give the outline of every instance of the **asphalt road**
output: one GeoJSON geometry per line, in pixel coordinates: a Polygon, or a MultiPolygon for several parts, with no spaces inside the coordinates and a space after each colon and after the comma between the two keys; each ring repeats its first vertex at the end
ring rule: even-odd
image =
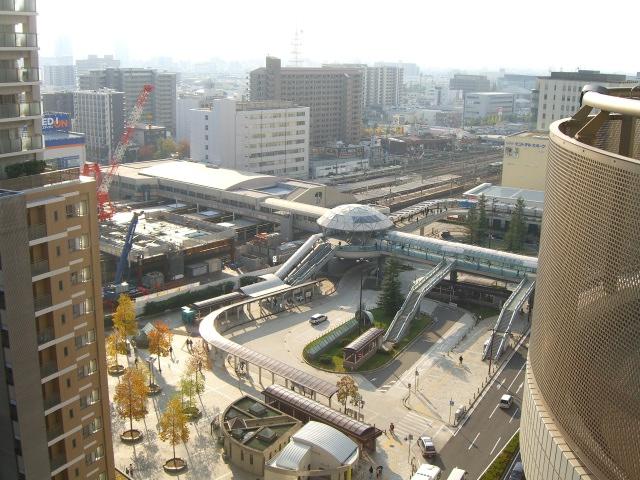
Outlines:
{"type": "Polygon", "coordinates": [[[465,313],[457,309],[451,309],[443,306],[439,306],[434,310],[434,315],[436,322],[428,327],[420,334],[416,340],[409,345],[407,349],[394,360],[383,368],[372,373],[366,373],[360,374],[377,387],[382,386],[392,379],[398,379],[402,374],[425,354],[460,318],[465,313]]]}
{"type": "Polygon", "coordinates": [[[499,453],[519,427],[525,367],[527,354],[527,349],[523,344],[515,353],[495,381],[487,390],[471,415],[440,452],[434,463],[446,472],[456,467],[465,469],[470,479],[477,479],[495,456],[499,453]],[[502,409],[498,407],[500,397],[507,392],[513,396],[513,403],[510,409],[502,409]]]}

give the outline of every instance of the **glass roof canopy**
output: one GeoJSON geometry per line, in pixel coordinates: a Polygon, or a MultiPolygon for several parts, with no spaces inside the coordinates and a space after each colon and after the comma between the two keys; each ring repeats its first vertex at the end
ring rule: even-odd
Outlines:
{"type": "Polygon", "coordinates": [[[393,222],[385,215],[375,208],[366,205],[354,204],[347,204],[333,208],[320,217],[317,222],[321,227],[331,230],[338,230],[352,232],[370,232],[382,230],[386,230],[393,227],[393,222]]]}

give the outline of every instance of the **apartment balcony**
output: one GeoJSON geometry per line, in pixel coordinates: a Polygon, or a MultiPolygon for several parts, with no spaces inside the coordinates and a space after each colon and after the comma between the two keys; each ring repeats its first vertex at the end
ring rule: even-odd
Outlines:
{"type": "Polygon", "coordinates": [[[52,299],[50,294],[45,294],[47,295],[41,295],[34,297],[34,304],[35,310],[36,312],[52,306],[52,299]]]}
{"type": "Polygon", "coordinates": [[[0,11],[19,12],[27,12],[36,13],[36,0],[0,0],[0,11]]]}
{"type": "Polygon", "coordinates": [[[38,150],[43,148],[42,136],[38,135],[33,136],[22,136],[21,138],[11,139],[4,139],[0,140],[0,155],[14,153],[27,152],[33,150],[38,150]]]}
{"type": "Polygon", "coordinates": [[[0,84],[26,83],[35,82],[39,82],[39,69],[34,69],[19,68],[15,69],[0,69],[0,84]]]}
{"type": "Polygon", "coordinates": [[[37,341],[38,345],[42,345],[55,339],[55,334],[53,328],[49,327],[46,328],[38,330],[37,335],[37,341]]]}
{"type": "Polygon", "coordinates": [[[57,455],[50,458],[50,468],[52,472],[54,472],[67,463],[67,459],[65,455],[57,455]]]}
{"type": "Polygon", "coordinates": [[[31,269],[32,277],[33,277],[44,274],[44,273],[48,272],[50,268],[48,260],[44,259],[45,260],[38,260],[31,263],[31,269]]]}
{"type": "Polygon", "coordinates": [[[0,179],[0,189],[18,191],[41,187],[52,184],[68,181],[78,180],[80,175],[80,168],[75,168],[45,172],[37,175],[31,175],[19,177],[11,179],[0,179]]]}
{"type": "Polygon", "coordinates": [[[60,395],[57,391],[56,393],[52,393],[47,395],[43,402],[45,412],[46,411],[61,403],[61,399],[60,395]]]}
{"type": "Polygon", "coordinates": [[[58,370],[57,362],[55,361],[47,361],[42,364],[40,368],[41,372],[41,378],[45,378],[50,376],[57,372],[58,370]]]}
{"type": "Polygon", "coordinates": [[[21,118],[33,116],[37,116],[41,114],[40,102],[26,102],[28,103],[6,104],[0,104],[0,119],[8,119],[21,118]]]}
{"type": "Polygon", "coordinates": [[[60,436],[64,433],[64,431],[62,423],[56,423],[46,427],[47,433],[47,440],[50,441],[60,436]]]}
{"type": "Polygon", "coordinates": [[[37,48],[37,34],[31,33],[0,33],[0,48],[27,48],[25,49],[37,48]]]}
{"type": "Polygon", "coordinates": [[[47,236],[47,231],[46,224],[35,224],[28,226],[28,237],[30,241],[45,237],[47,236]]]}

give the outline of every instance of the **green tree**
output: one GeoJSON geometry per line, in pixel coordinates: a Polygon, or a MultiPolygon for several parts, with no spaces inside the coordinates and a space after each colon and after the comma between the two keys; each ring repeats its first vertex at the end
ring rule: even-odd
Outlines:
{"type": "Polygon", "coordinates": [[[161,440],[170,443],[173,449],[173,458],[171,459],[175,464],[176,459],[175,446],[179,443],[186,443],[189,438],[189,431],[187,423],[187,417],[184,412],[179,398],[174,397],[168,402],[164,411],[161,416],[158,427],[159,431],[159,436],[161,440]]]}
{"type": "Polygon", "coordinates": [[[521,196],[517,201],[513,212],[508,230],[505,236],[505,246],[507,250],[514,252],[519,252],[523,250],[526,233],[526,226],[524,216],[524,212],[525,202],[521,196]]]}
{"type": "Polygon", "coordinates": [[[164,139],[159,139],[156,144],[156,151],[154,155],[155,159],[161,159],[170,157],[173,154],[178,153],[178,147],[173,139],[169,138],[164,139]]]}
{"type": "Polygon", "coordinates": [[[483,193],[478,200],[478,209],[477,232],[477,243],[480,245],[484,245],[488,234],[488,228],[489,224],[487,216],[486,207],[486,198],[483,193]]]}
{"type": "Polygon", "coordinates": [[[402,305],[404,300],[404,298],[400,290],[399,271],[400,266],[398,260],[391,256],[386,262],[384,272],[384,276],[382,284],[382,288],[378,302],[378,306],[382,308],[387,316],[393,317],[402,305]]]}
{"type": "Polygon", "coordinates": [[[478,215],[475,205],[468,209],[466,220],[466,224],[468,231],[467,238],[467,242],[471,244],[477,244],[477,237],[478,215]]]}
{"type": "Polygon", "coordinates": [[[358,396],[358,386],[351,376],[343,376],[338,380],[337,385],[338,390],[336,394],[339,403],[343,404],[346,412],[346,406],[349,398],[354,399],[358,396]]]}

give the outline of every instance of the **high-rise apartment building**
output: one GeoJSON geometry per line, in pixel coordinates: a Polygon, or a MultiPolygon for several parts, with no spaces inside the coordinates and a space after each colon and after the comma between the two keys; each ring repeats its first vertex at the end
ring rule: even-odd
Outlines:
{"type": "Polygon", "coordinates": [[[85,138],[88,160],[94,162],[107,163],[116,147],[124,128],[124,93],[106,89],[92,91],[86,91],[82,90],[74,92],[74,109],[75,113],[74,130],[85,134],[85,138]]]}
{"type": "Polygon", "coordinates": [[[0,476],[1,480],[44,479],[62,480],[73,479],[113,480],[114,476],[104,343],[95,184],[94,180],[79,176],[79,169],[41,172],[43,155],[41,129],[35,0],[0,2],[0,22],[3,32],[0,41],[3,74],[0,80],[0,94],[4,100],[0,126],[0,350],[0,476]]]}
{"type": "Polygon", "coordinates": [[[108,68],[104,70],[92,70],[88,74],[79,76],[79,85],[81,90],[96,90],[104,88],[112,89],[124,93],[125,112],[127,116],[135,104],[137,99],[145,84],[154,85],[154,90],[150,95],[144,108],[141,120],[142,122],[166,127],[174,137],[176,133],[176,112],[177,78],[175,73],[163,72],[142,68],[132,68],[120,69],[108,68]]]}
{"type": "Polygon", "coordinates": [[[192,110],[191,157],[195,160],[218,165],[225,168],[296,178],[307,178],[309,169],[309,107],[299,107],[290,102],[273,101],[253,102],[241,102],[228,99],[214,100],[212,108],[192,110]]]}
{"type": "Polygon", "coordinates": [[[297,67],[282,68],[280,59],[273,57],[266,57],[266,67],[255,69],[250,74],[250,97],[252,101],[277,100],[291,101],[297,105],[310,107],[310,145],[322,145],[333,144],[337,141],[353,144],[359,143],[361,138],[364,88],[364,74],[362,68],[336,67],[307,68],[297,67]]]}
{"type": "Polygon", "coordinates": [[[392,66],[379,66],[375,67],[367,67],[365,71],[365,106],[377,106],[388,107],[400,105],[404,88],[404,72],[403,68],[392,66]]]}
{"type": "MultiPolygon", "coordinates": [[[[520,446],[527,480],[637,480],[640,469],[640,278],[640,93],[633,99],[586,93],[583,102],[584,108],[607,113],[589,116],[583,115],[555,122],[550,127],[546,191],[529,356],[522,402],[520,446]]],[[[628,87],[609,92],[617,96],[630,97],[631,91],[628,87]]]]}
{"type": "Polygon", "coordinates": [[[109,68],[120,68],[120,60],[115,59],[113,55],[105,55],[102,57],[95,55],[88,55],[87,59],[82,59],[76,60],[76,72],[78,76],[88,74],[92,70],[103,70],[109,68]]]}
{"type": "Polygon", "coordinates": [[[43,85],[47,90],[54,91],[59,90],[72,89],[76,87],[76,76],[75,67],[72,65],[43,65],[43,85]]]}
{"type": "Polygon", "coordinates": [[[638,83],[634,81],[627,81],[624,74],[605,74],[598,71],[584,70],[579,70],[575,72],[551,72],[550,76],[538,78],[537,89],[537,105],[533,107],[538,116],[536,126],[537,130],[548,130],[551,123],[557,120],[572,116],[578,109],[580,105],[580,92],[585,85],[597,85],[605,87],[621,87],[627,85],[631,87],[638,83]]]}

